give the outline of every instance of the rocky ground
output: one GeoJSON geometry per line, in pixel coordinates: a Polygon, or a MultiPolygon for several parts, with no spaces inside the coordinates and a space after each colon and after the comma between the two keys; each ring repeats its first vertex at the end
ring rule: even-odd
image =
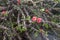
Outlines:
{"type": "Polygon", "coordinates": [[[55,1],[51,2],[53,1],[46,2],[48,1],[36,2],[35,4],[30,1],[26,2],[22,2],[21,4],[20,0],[8,0],[4,1],[4,0],[3,1],[1,0],[0,3],[0,40],[60,40],[60,10],[59,12],[60,8],[60,3],[58,2],[56,3],[55,1]]]}

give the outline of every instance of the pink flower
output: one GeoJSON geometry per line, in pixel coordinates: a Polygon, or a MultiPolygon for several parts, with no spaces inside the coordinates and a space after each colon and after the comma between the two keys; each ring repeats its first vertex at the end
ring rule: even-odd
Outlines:
{"type": "Polygon", "coordinates": [[[18,6],[20,4],[20,0],[17,0],[18,6]]]}
{"type": "Polygon", "coordinates": [[[2,11],[2,14],[5,14],[6,12],[7,11],[2,11]]]}
{"type": "Polygon", "coordinates": [[[37,19],[37,17],[35,16],[34,17],[33,15],[32,20],[34,23],[37,19]]]}
{"type": "Polygon", "coordinates": [[[37,18],[37,23],[41,23],[42,22],[42,18],[37,18]]]}

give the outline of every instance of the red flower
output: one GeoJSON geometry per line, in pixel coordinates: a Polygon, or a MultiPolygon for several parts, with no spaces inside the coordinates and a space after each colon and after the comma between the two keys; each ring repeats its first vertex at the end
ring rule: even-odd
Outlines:
{"type": "Polygon", "coordinates": [[[34,17],[33,15],[32,20],[34,23],[37,19],[37,17],[35,16],[34,17]]]}
{"type": "Polygon", "coordinates": [[[20,4],[20,0],[17,0],[18,6],[20,4]]]}
{"type": "Polygon", "coordinates": [[[37,18],[37,23],[41,23],[42,22],[42,18],[37,18]]]}
{"type": "Polygon", "coordinates": [[[50,10],[46,9],[45,12],[48,13],[49,11],[50,10]]]}
{"type": "Polygon", "coordinates": [[[6,12],[7,11],[2,11],[2,14],[5,14],[6,12]]]}

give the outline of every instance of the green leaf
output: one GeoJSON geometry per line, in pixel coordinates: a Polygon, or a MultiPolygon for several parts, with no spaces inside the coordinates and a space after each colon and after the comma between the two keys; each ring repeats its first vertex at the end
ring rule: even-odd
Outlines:
{"type": "Polygon", "coordinates": [[[48,25],[49,24],[44,24],[47,29],[49,28],[48,25]]]}
{"type": "Polygon", "coordinates": [[[17,26],[16,29],[21,32],[23,32],[27,30],[26,28],[20,25],[21,26],[17,26]]]}
{"type": "Polygon", "coordinates": [[[46,30],[45,35],[48,36],[48,32],[46,30]]]}
{"type": "Polygon", "coordinates": [[[46,10],[43,8],[39,10],[42,11],[42,12],[46,10]]]}
{"type": "Polygon", "coordinates": [[[22,31],[26,31],[27,30],[26,27],[22,27],[22,31]]]}
{"type": "Polygon", "coordinates": [[[38,32],[36,32],[34,34],[36,38],[38,36],[38,32]]]}
{"type": "Polygon", "coordinates": [[[22,31],[21,27],[18,27],[17,25],[16,29],[21,32],[22,32],[22,31]]]}
{"type": "Polygon", "coordinates": [[[30,16],[29,15],[26,19],[26,20],[30,20],[30,16]]]}

